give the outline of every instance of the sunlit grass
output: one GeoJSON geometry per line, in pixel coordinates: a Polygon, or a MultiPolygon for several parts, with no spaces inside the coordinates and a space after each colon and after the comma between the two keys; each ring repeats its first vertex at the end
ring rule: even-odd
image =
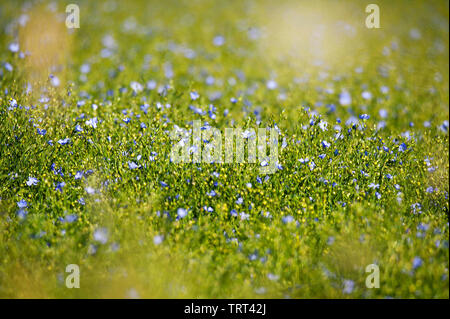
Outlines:
{"type": "Polygon", "coordinates": [[[381,29],[365,28],[365,3],[357,1],[272,2],[268,1],[189,1],[79,1],[81,29],[69,30],[64,26],[65,11],[62,3],[38,5],[5,1],[0,8],[0,298],[448,298],[448,170],[448,102],[448,1],[380,1],[381,29]],[[193,119],[221,129],[239,126],[245,129],[269,126],[279,128],[279,170],[274,174],[260,175],[258,164],[174,164],[168,160],[173,142],[167,133],[176,125],[189,131],[193,119]],[[380,267],[380,289],[367,289],[365,268],[371,263],[380,267]],[[65,284],[67,264],[80,266],[80,289],[68,289],[65,284]],[[177,217],[179,209],[186,210],[186,217],[177,217]],[[191,98],[192,91],[199,93],[199,99],[191,98]]]}

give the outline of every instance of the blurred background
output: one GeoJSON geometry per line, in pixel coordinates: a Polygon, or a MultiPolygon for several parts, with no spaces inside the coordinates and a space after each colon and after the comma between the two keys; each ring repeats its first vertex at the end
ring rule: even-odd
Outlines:
{"type": "MultiPolygon", "coordinates": [[[[249,119],[260,125],[275,122],[287,136],[297,134],[309,120],[300,108],[305,107],[313,114],[320,114],[330,123],[351,126],[361,114],[370,114],[369,126],[381,137],[411,138],[418,131],[421,155],[433,157],[439,168],[429,182],[423,174],[408,176],[411,202],[419,196],[413,183],[422,180],[448,192],[448,147],[432,141],[426,130],[448,134],[449,102],[449,1],[375,1],[380,9],[380,29],[366,28],[366,6],[373,1],[166,0],[44,1],[1,0],[0,6],[0,107],[34,106],[37,115],[7,118],[0,111],[0,128],[5,154],[1,169],[0,206],[0,297],[130,297],[220,297],[317,297],[321,298],[362,297],[448,297],[448,246],[435,254],[433,236],[418,244],[409,244],[415,238],[402,215],[385,213],[376,202],[363,201],[351,187],[357,202],[350,210],[332,207],[325,200],[309,205],[306,187],[293,188],[276,197],[271,189],[252,194],[256,205],[274,199],[277,206],[296,216],[282,196],[287,196],[314,218],[333,208],[333,223],[303,228],[285,225],[279,217],[270,227],[263,223],[235,231],[226,201],[217,203],[217,219],[190,220],[183,224],[163,218],[166,208],[174,214],[180,186],[194,206],[208,200],[209,185],[190,189],[178,176],[168,196],[156,180],[167,177],[165,162],[139,180],[120,162],[141,136],[147,144],[139,150],[150,158],[150,145],[166,145],[162,133],[169,123],[183,126],[199,116],[220,128],[247,124],[249,119]],[[352,287],[364,286],[363,266],[379,258],[392,281],[371,295],[352,287]],[[72,180],[80,166],[86,171],[96,165],[96,175],[88,181],[97,188],[105,181],[114,181],[109,194],[95,194],[100,200],[80,204],[78,196],[86,196],[85,188],[72,180]],[[64,288],[64,266],[77,260],[83,268],[82,290],[64,288]],[[20,168],[22,172],[47,173],[35,193],[9,175],[20,168]],[[146,112],[153,126],[145,136],[142,126],[126,126],[122,119],[146,112]],[[431,260],[417,277],[410,276],[415,248],[431,260]],[[85,128],[86,138],[74,130],[75,123],[85,124],[85,114],[105,121],[95,131],[85,128]],[[78,5],[80,28],[66,28],[66,5],[78,5]],[[26,224],[16,216],[19,195],[32,203],[26,224]],[[70,211],[79,215],[77,223],[63,222],[64,234],[56,221],[70,211]],[[56,140],[70,135],[74,142],[70,151],[58,146],[56,140]],[[40,127],[46,127],[48,136],[34,128],[26,130],[33,116],[40,127]],[[62,178],[50,161],[67,168],[62,178]],[[31,145],[17,143],[18,136],[28,138],[31,145]],[[64,185],[51,183],[65,179],[67,193],[60,192],[64,185]],[[259,250],[261,261],[249,262],[259,250]],[[244,250],[240,250],[236,237],[245,242],[244,250]],[[56,147],[46,147],[51,135],[56,147]],[[198,92],[201,98],[193,99],[189,93],[198,92]],[[365,231],[367,242],[360,240],[365,231]],[[97,225],[106,225],[108,232],[97,225]]],[[[385,209],[395,207],[397,191],[382,198],[385,209]]],[[[226,189],[231,191],[243,174],[231,171],[226,189]]],[[[445,230],[445,217],[431,216],[429,223],[445,230]]],[[[321,184],[310,184],[316,194],[326,194],[330,190],[321,184]]],[[[307,157],[310,146],[293,155],[307,157]]],[[[301,174],[279,181],[287,184],[301,174]]],[[[287,158],[296,165],[299,158],[287,158]]],[[[229,194],[231,206],[237,200],[229,194]]],[[[445,198],[439,193],[442,208],[445,198]]],[[[210,177],[199,175],[199,181],[210,177]]]]}

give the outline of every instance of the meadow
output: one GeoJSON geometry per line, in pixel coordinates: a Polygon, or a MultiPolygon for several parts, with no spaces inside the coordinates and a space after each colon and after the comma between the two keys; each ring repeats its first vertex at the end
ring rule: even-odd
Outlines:
{"type": "Polygon", "coordinates": [[[80,28],[66,28],[65,1],[3,1],[0,5],[0,298],[449,298],[449,1],[376,1],[380,9],[380,28],[366,28],[366,1],[214,1],[210,0],[122,1],[71,1],[79,6],[80,28]],[[255,163],[176,163],[169,158],[175,142],[169,132],[192,133],[192,122],[201,120],[202,128],[241,128],[243,132],[274,127],[278,135],[276,171],[262,175],[260,159],[255,163]],[[66,288],[66,266],[74,263],[80,268],[80,288],[66,288]],[[379,288],[367,288],[367,265],[379,266],[379,288]]]}

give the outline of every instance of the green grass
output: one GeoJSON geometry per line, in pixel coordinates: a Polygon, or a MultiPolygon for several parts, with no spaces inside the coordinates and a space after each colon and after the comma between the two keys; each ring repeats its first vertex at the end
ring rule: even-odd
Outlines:
{"type": "Polygon", "coordinates": [[[66,2],[57,2],[53,10],[45,5],[18,6],[16,1],[2,1],[0,11],[0,298],[120,298],[137,296],[145,298],[449,298],[448,149],[449,92],[448,1],[380,1],[381,29],[366,29],[365,1],[299,3],[291,0],[276,5],[269,1],[189,1],[79,1],[81,27],[70,31],[64,27],[66,2]],[[268,176],[259,174],[259,164],[173,164],[169,159],[172,143],[168,134],[175,125],[189,130],[194,119],[218,128],[279,127],[279,162],[283,168],[268,176]],[[65,283],[65,265],[79,264],[81,289],[67,289],[65,283]],[[380,289],[367,289],[365,266],[375,263],[380,267],[380,289]],[[340,94],[345,90],[353,97],[349,106],[340,104],[340,94]],[[130,85],[135,80],[144,88],[135,94],[130,85]],[[186,218],[177,218],[178,208],[189,209],[186,218]],[[94,116],[99,120],[96,129],[85,123],[94,116]],[[248,220],[232,216],[231,211],[249,214],[248,220]],[[316,164],[314,170],[299,161],[306,158],[316,164]],[[218,47],[213,40],[219,34],[226,42],[218,47]],[[19,52],[10,52],[8,46],[19,42],[19,52]],[[28,20],[22,27],[17,18],[26,13],[28,20]],[[52,84],[49,74],[59,77],[59,86],[52,84]],[[214,119],[208,113],[210,103],[216,107],[214,119]],[[29,176],[38,179],[38,184],[27,186],[29,176]],[[204,115],[194,114],[191,105],[205,111],[204,115]],[[275,90],[267,87],[269,79],[277,82],[275,90]],[[29,207],[19,210],[18,203],[23,199],[29,207]],[[80,66],[90,64],[89,72],[83,73],[80,66]],[[320,120],[328,123],[327,130],[320,129],[320,120]],[[326,150],[321,144],[324,139],[332,144],[326,150]],[[142,166],[130,170],[130,161],[142,166]],[[364,100],[362,92],[371,92],[371,97],[364,100]],[[359,119],[360,114],[369,114],[369,120],[359,119]],[[94,236],[106,233],[104,242],[94,236]],[[191,101],[193,90],[201,96],[191,101]],[[70,137],[68,145],[57,142],[70,137]],[[354,116],[355,125],[345,123],[354,116]],[[158,85],[146,87],[151,79],[158,85]],[[155,241],[155,236],[163,236],[162,242],[155,241]]]}

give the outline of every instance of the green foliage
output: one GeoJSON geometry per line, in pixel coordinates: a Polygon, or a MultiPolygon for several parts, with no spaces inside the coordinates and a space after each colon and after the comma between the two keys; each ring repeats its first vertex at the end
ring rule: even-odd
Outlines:
{"type": "Polygon", "coordinates": [[[49,17],[65,13],[63,4],[25,6],[22,13],[14,0],[0,4],[0,198],[0,297],[100,298],[105,297],[194,298],[448,298],[449,237],[448,214],[449,169],[448,2],[380,1],[382,29],[365,29],[365,3],[320,1],[308,5],[289,0],[277,5],[267,1],[80,1],[81,29],[65,30],[63,19],[54,24],[49,17]],[[273,127],[279,128],[279,171],[270,175],[259,175],[259,164],[173,164],[169,158],[173,142],[167,134],[176,126],[189,131],[192,121],[200,119],[219,129],[273,127]],[[81,289],[65,288],[65,266],[78,263],[81,270],[81,289]],[[377,264],[380,269],[380,289],[366,289],[366,265],[377,264]],[[47,36],[57,42],[24,55],[32,38],[47,36]],[[21,14],[27,15],[29,24],[44,23],[43,34],[35,34],[17,21],[21,14]],[[59,62],[50,69],[35,56],[59,62]],[[8,45],[18,41],[20,52],[10,52],[8,45]],[[353,98],[348,105],[340,99],[345,91],[353,98]],[[188,210],[185,218],[177,216],[180,209],[188,210]],[[199,99],[191,99],[190,92],[198,92],[199,99]],[[191,106],[205,112],[196,115],[191,106]],[[130,161],[140,167],[131,170],[130,161]],[[134,89],[133,81],[143,86],[134,89]],[[54,75],[61,83],[51,82],[54,75]],[[27,207],[18,207],[25,200],[27,207]]]}

